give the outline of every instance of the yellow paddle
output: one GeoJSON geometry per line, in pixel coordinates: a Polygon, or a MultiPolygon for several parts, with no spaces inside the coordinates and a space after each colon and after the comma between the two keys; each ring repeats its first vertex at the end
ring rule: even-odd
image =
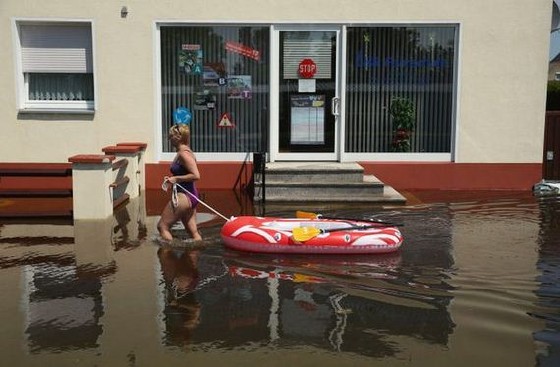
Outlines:
{"type": "Polygon", "coordinates": [[[313,238],[323,233],[336,232],[334,231],[357,230],[361,230],[371,228],[379,228],[378,224],[369,226],[363,225],[361,226],[357,226],[341,227],[329,229],[322,229],[314,227],[309,226],[303,227],[295,227],[292,231],[292,236],[296,241],[300,242],[304,242],[313,238]]]}
{"type": "Polygon", "coordinates": [[[387,222],[379,220],[373,219],[348,218],[340,217],[332,217],[324,216],[321,214],[309,212],[301,211],[296,211],[296,218],[315,219],[324,219],[343,220],[360,221],[364,222],[365,221],[370,222],[392,226],[403,226],[403,224],[396,224],[391,222],[387,222]]]}
{"type": "Polygon", "coordinates": [[[310,212],[301,211],[297,210],[299,211],[296,211],[296,217],[299,218],[314,219],[318,219],[322,217],[322,215],[310,212]]]}

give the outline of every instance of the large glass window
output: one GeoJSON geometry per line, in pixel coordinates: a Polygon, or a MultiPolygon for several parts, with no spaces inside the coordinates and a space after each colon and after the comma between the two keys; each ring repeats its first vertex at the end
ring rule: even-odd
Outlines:
{"type": "Polygon", "coordinates": [[[269,120],[268,116],[269,94],[269,28],[262,26],[224,26],[162,26],[161,31],[162,130],[162,144],[164,152],[170,152],[172,149],[167,138],[167,132],[177,116],[177,111],[187,108],[192,112],[191,133],[191,147],[197,152],[256,152],[265,150],[269,120]]]}
{"type": "Polygon", "coordinates": [[[347,152],[358,153],[391,152],[415,152],[438,153],[451,151],[454,111],[456,26],[384,27],[349,27],[348,33],[345,148],[347,152]]]}

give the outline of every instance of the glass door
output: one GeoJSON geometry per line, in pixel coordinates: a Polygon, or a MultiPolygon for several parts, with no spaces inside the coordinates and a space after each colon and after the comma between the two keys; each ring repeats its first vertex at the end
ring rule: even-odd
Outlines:
{"type": "Polygon", "coordinates": [[[277,136],[278,160],[337,160],[337,121],[339,116],[338,69],[338,38],[340,33],[338,28],[326,29],[318,29],[304,30],[282,29],[278,31],[279,60],[278,65],[278,131],[277,136]]]}

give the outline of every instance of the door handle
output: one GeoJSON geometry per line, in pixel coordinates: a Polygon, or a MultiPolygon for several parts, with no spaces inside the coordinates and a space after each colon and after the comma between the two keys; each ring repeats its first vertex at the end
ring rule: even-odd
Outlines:
{"type": "Polygon", "coordinates": [[[340,111],[339,112],[340,106],[340,98],[338,97],[333,97],[331,101],[331,111],[332,115],[337,116],[339,115],[340,111]]]}

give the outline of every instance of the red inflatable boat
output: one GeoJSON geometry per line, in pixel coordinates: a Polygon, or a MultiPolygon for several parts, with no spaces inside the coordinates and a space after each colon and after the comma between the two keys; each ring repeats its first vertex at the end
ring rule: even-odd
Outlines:
{"type": "Polygon", "coordinates": [[[221,236],[226,246],[235,250],[264,253],[302,253],[310,254],[315,253],[338,254],[365,254],[388,253],[397,251],[402,244],[403,238],[398,228],[375,222],[331,219],[310,219],[243,216],[239,217],[233,217],[222,227],[221,236]]]}

